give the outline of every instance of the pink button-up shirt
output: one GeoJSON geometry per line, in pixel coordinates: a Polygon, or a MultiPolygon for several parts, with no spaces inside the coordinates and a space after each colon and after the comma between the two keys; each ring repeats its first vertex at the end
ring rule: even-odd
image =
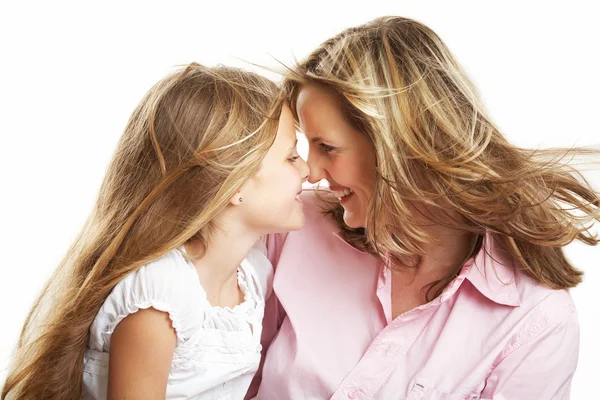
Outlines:
{"type": "MultiPolygon", "coordinates": [[[[379,260],[350,246],[337,235],[338,226],[319,212],[313,192],[303,193],[306,225],[303,230],[285,235],[272,235],[268,241],[269,256],[276,268],[273,286],[275,295],[268,300],[263,330],[263,342],[265,349],[268,345],[257,399],[428,399],[432,400],[485,399],[522,400],[568,399],[571,380],[577,364],[579,341],[578,319],[570,294],[563,290],[551,290],[519,271],[517,264],[487,235],[480,253],[463,267],[458,277],[452,281],[437,299],[391,319],[391,274],[379,260]]],[[[259,373],[249,396],[261,378],[259,373]]]]}

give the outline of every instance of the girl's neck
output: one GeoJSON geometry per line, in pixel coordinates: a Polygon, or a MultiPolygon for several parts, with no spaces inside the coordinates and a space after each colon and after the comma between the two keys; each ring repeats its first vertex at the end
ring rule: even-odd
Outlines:
{"type": "Polygon", "coordinates": [[[186,245],[186,250],[202,256],[192,261],[195,267],[204,290],[210,303],[214,306],[234,306],[243,301],[243,295],[238,287],[237,272],[242,261],[259,238],[259,234],[250,231],[241,224],[234,222],[220,221],[219,228],[210,236],[210,242],[206,248],[201,244],[191,242],[186,245]]]}

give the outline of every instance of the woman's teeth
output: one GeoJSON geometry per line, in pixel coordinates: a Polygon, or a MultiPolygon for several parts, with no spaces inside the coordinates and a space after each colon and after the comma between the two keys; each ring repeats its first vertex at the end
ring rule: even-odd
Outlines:
{"type": "Polygon", "coordinates": [[[350,189],[345,189],[343,190],[336,190],[332,191],[336,197],[340,200],[344,197],[350,194],[355,193],[350,189]]]}

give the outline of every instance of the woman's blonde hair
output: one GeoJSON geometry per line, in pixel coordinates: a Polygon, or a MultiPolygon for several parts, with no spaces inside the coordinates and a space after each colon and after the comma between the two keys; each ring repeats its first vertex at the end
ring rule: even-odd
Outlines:
{"type": "MultiPolygon", "coordinates": [[[[373,195],[369,204],[365,229],[349,229],[343,225],[343,209],[338,204],[331,209],[350,244],[378,255],[388,255],[392,264],[398,265],[409,256],[423,256],[422,244],[435,242],[414,221],[408,204],[422,204],[429,220],[477,234],[472,253],[480,250],[483,234],[490,232],[520,264],[527,274],[552,288],[571,288],[581,281],[582,272],[572,266],[565,257],[561,248],[575,239],[592,246],[599,241],[589,228],[599,219],[600,196],[567,161],[573,155],[597,153],[583,149],[560,149],[534,150],[522,149],[508,143],[488,117],[474,86],[441,39],[431,29],[420,23],[403,17],[382,17],[360,26],[348,29],[323,43],[303,61],[288,70],[284,84],[293,112],[301,85],[315,83],[333,90],[340,97],[345,117],[370,139],[377,159],[377,176],[373,195]],[[459,213],[460,220],[451,217],[446,209],[459,213]]],[[[461,263],[453,273],[434,283],[438,295],[460,269],[461,263]]]]}
{"type": "Polygon", "coordinates": [[[215,230],[215,217],[226,208],[230,199],[244,182],[258,171],[262,160],[275,139],[283,99],[277,86],[272,82],[256,74],[222,66],[211,68],[196,64],[191,64],[157,83],[145,96],[131,116],[106,175],[93,211],[77,239],[35,303],[25,323],[12,365],[2,392],[2,398],[27,399],[77,399],[81,397],[83,370],[83,355],[89,339],[89,328],[102,304],[115,285],[131,272],[193,239],[206,246],[215,230]]]}

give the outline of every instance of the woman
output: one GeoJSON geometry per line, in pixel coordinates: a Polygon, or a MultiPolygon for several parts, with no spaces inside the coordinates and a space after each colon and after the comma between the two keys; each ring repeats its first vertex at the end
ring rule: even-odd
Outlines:
{"type": "Polygon", "coordinates": [[[308,398],[361,399],[567,399],[578,356],[579,335],[577,315],[568,290],[581,282],[582,273],[567,261],[561,248],[576,239],[593,246],[599,241],[587,230],[599,217],[600,196],[567,164],[566,152],[521,149],[508,143],[486,115],[474,87],[440,38],[429,27],[403,17],[385,17],[347,30],[325,42],[288,74],[286,86],[297,122],[309,141],[310,182],[326,179],[333,196],[304,195],[306,222],[304,230],[269,238],[269,255],[276,268],[273,297],[267,306],[263,344],[268,344],[280,328],[266,355],[258,399],[308,398]]]}

